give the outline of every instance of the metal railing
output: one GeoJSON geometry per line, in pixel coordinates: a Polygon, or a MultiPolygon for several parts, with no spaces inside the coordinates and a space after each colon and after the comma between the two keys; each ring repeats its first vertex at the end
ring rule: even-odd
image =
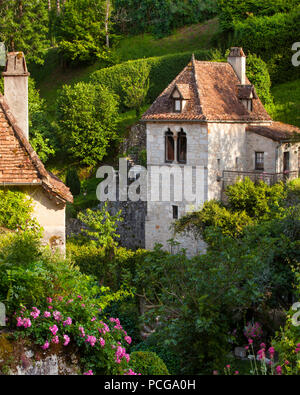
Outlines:
{"type": "Polygon", "coordinates": [[[226,189],[227,186],[232,185],[237,182],[243,180],[247,177],[255,183],[262,181],[269,185],[273,185],[279,182],[284,182],[284,183],[297,178],[299,174],[298,171],[288,171],[281,173],[270,173],[254,171],[253,172],[224,170],[222,179],[223,181],[223,189],[226,189]]]}

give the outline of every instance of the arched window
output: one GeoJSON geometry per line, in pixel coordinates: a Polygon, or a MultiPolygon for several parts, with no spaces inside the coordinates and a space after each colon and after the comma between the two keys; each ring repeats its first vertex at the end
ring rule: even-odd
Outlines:
{"type": "Polygon", "coordinates": [[[178,133],[177,146],[177,159],[179,163],[186,163],[187,159],[187,142],[186,133],[181,129],[182,130],[178,133]]]}
{"type": "Polygon", "coordinates": [[[175,159],[175,154],[174,150],[175,150],[174,136],[172,132],[171,132],[169,128],[168,130],[165,134],[165,161],[168,162],[173,162],[175,159]]]}

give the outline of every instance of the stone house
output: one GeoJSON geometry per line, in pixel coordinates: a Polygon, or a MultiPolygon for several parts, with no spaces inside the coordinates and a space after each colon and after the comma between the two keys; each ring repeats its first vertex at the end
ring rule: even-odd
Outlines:
{"type": "Polygon", "coordinates": [[[25,58],[22,52],[15,52],[7,54],[6,68],[2,74],[4,79],[4,96],[0,95],[0,188],[18,187],[26,193],[32,199],[34,207],[34,216],[42,227],[44,231],[44,242],[54,248],[58,247],[65,251],[65,213],[66,203],[74,201],[70,190],[56,176],[46,170],[43,164],[29,142],[28,117],[28,74],[25,58]]]}
{"type": "MultiPolygon", "coordinates": [[[[171,191],[171,200],[151,201],[150,192],[156,191],[161,194],[163,189],[168,187],[163,177],[148,177],[148,202],[145,235],[147,249],[152,249],[157,242],[168,248],[168,240],[174,236],[170,227],[174,220],[199,207],[207,200],[220,199],[227,184],[233,183],[239,178],[249,177],[253,180],[261,179],[269,183],[298,177],[300,165],[300,144],[294,137],[300,130],[296,127],[273,121],[265,109],[253,86],[246,76],[246,58],[242,48],[231,48],[228,62],[223,63],[192,60],[156,100],[142,118],[146,128],[147,163],[148,171],[159,173],[167,168],[172,175],[179,167],[183,173],[186,166],[203,168],[200,176],[194,175],[192,185],[196,182],[196,176],[203,187],[192,202],[186,200],[176,201],[173,196],[184,186],[176,182],[176,177],[170,177],[171,191]]],[[[176,238],[190,255],[202,251],[206,248],[203,242],[194,240],[191,235],[184,235],[176,238]]]]}

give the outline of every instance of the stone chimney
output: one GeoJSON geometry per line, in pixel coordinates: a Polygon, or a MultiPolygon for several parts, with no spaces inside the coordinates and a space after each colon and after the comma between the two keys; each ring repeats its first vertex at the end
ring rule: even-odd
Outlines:
{"type": "Polygon", "coordinates": [[[228,59],[228,63],[231,64],[240,81],[241,86],[242,85],[246,85],[246,57],[244,53],[242,48],[238,47],[232,47],[228,59]]]}
{"type": "Polygon", "coordinates": [[[18,125],[21,129],[28,140],[29,138],[28,113],[28,78],[30,74],[28,73],[25,58],[23,52],[12,52],[7,54],[6,66],[5,70],[2,74],[4,78],[4,97],[9,107],[12,114],[16,120],[18,125]]]}

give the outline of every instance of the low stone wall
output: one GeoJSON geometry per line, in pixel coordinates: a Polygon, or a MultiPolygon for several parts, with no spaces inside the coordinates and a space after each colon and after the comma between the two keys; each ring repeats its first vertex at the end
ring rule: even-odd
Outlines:
{"type": "Polygon", "coordinates": [[[12,332],[0,331],[0,375],[77,375],[81,374],[78,357],[76,356],[77,351],[71,347],[65,348],[61,345],[51,344],[50,348],[46,351],[44,351],[38,346],[30,343],[29,339],[24,339],[14,340],[12,332]]]}

